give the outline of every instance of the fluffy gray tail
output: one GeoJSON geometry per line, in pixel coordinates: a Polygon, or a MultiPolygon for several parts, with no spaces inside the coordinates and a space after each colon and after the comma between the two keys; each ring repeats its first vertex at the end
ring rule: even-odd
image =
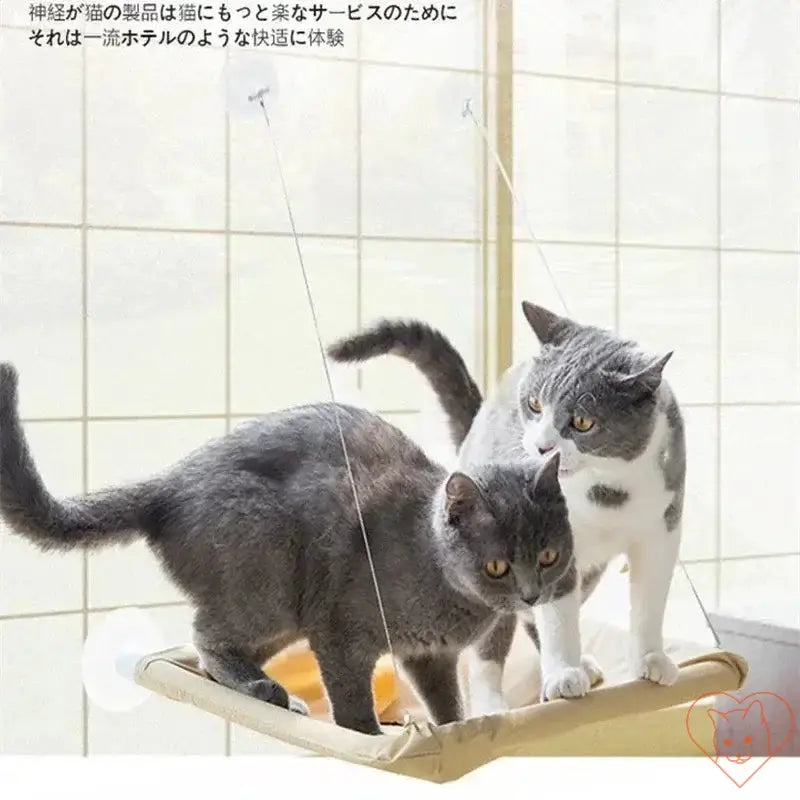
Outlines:
{"type": "Polygon", "coordinates": [[[458,449],[463,442],[482,403],[482,397],[462,358],[450,342],[442,333],[419,321],[384,320],[356,335],[339,340],[328,349],[329,357],[338,362],[361,362],[377,356],[389,354],[401,357],[413,363],[422,373],[431,385],[448,417],[452,440],[458,449]]]}
{"type": "Polygon", "coordinates": [[[79,547],[93,547],[127,542],[140,535],[140,531],[148,526],[144,517],[150,506],[152,491],[145,485],[110,490],[62,501],[57,500],[46,489],[31,456],[18,414],[17,373],[12,364],[0,363],[0,515],[11,528],[45,550],[68,550],[79,547]]]}

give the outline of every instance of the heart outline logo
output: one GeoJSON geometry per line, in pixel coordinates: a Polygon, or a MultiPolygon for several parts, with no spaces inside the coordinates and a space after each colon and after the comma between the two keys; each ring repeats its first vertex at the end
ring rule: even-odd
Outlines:
{"type": "MultiPolygon", "coordinates": [[[[788,744],[796,729],[794,712],[789,704],[783,697],[772,692],[763,691],[750,693],[740,699],[734,695],[727,692],[712,692],[702,695],[695,699],[687,710],[685,723],[688,736],[698,749],[712,761],[737,787],[741,788],[745,785],[776,755],[788,744]],[[738,712],[747,715],[750,709],[757,709],[762,715],[762,722],[769,732],[767,721],[763,715],[763,699],[767,697],[777,701],[787,711],[789,723],[789,729],[781,741],[775,744],[767,735],[768,753],[753,771],[741,782],[734,777],[726,768],[725,763],[728,759],[718,752],[710,753],[695,737],[692,732],[691,725],[692,712],[697,704],[705,699],[726,697],[736,704],[736,708],[726,713],[738,712]]],[[[715,716],[723,718],[727,715],[711,710],[709,714],[713,722],[715,716]]],[[[749,758],[733,763],[746,763],[749,758]]],[[[715,724],[715,751],[716,749],[716,722],[715,724]]]]}

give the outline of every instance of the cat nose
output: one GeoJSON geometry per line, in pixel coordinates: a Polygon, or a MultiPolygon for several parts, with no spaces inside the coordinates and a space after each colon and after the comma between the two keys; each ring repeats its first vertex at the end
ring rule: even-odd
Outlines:
{"type": "Polygon", "coordinates": [[[538,452],[542,455],[544,455],[554,450],[555,445],[550,444],[545,445],[537,445],[538,452]]]}
{"type": "Polygon", "coordinates": [[[521,598],[525,604],[532,606],[538,601],[539,597],[539,593],[534,593],[526,595],[521,598]]]}

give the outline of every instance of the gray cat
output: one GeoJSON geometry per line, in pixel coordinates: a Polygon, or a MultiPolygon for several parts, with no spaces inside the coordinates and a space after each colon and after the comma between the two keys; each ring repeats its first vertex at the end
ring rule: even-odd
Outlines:
{"type": "MultiPolygon", "coordinates": [[[[422,323],[385,320],[362,333],[336,343],[329,351],[333,360],[357,362],[389,352],[414,362],[431,382],[447,412],[458,421],[453,430],[461,468],[468,469],[489,461],[540,458],[554,451],[560,454],[559,480],[567,500],[582,586],[537,608],[537,626],[528,630],[541,645],[542,699],[582,696],[602,673],[590,656],[581,656],[578,606],[588,597],[612,556],[625,552],[630,568],[631,597],[632,669],[635,676],[668,685],[677,678],[677,667],[663,651],[662,627],[667,596],[678,553],[685,478],[685,447],[682,417],[675,397],[661,374],[672,353],[658,358],[607,330],[581,324],[529,303],[522,303],[525,316],[541,344],[541,354],[509,369],[483,407],[476,401],[474,381],[465,379],[463,360],[442,335],[422,323]]],[[[479,648],[471,672],[484,688],[493,685],[495,689],[480,695],[472,713],[487,713],[505,708],[500,687],[502,663],[510,638],[507,622],[498,626],[479,648]]]]}
{"type": "Polygon", "coordinates": [[[373,703],[371,679],[376,660],[388,650],[337,426],[338,410],[395,652],[435,723],[441,724],[463,718],[456,666],[458,653],[490,629],[497,619],[516,614],[531,616],[533,605],[572,590],[576,577],[566,505],[558,483],[558,456],[538,468],[519,465],[496,466],[449,474],[396,428],[367,411],[343,405],[317,404],[271,413],[203,446],[166,471],[142,482],[60,501],[48,493],[31,458],[17,410],[17,374],[10,364],[0,364],[0,514],[12,529],[48,551],[121,545],[142,535],[172,578],[196,606],[195,643],[205,670],[221,684],[276,705],[306,714],[306,707],[260,669],[269,658],[294,641],[307,638],[318,659],[336,724],[369,734],[380,733],[373,703]]]}

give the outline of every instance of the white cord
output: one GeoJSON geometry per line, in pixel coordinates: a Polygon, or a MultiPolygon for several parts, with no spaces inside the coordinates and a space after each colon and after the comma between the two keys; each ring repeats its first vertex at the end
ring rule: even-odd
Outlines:
{"type": "Polygon", "coordinates": [[[300,245],[279,152],[265,105],[262,91],[250,99],[257,99],[262,109],[272,145],[299,263],[312,316],[315,332],[336,421],[347,471],[376,596],[379,611],[395,675],[399,675],[396,660],[374,564],[359,500],[358,494],[340,419],[340,410],[336,400],[325,349],[322,339],[314,302],[300,245]]]}
{"type": "Polygon", "coordinates": [[[565,313],[569,315],[569,310],[558,283],[553,273],[531,224],[525,204],[516,192],[505,168],[496,149],[491,145],[487,129],[476,118],[471,108],[471,104],[468,100],[464,106],[464,114],[470,116],[475,126],[481,134],[488,150],[493,157],[498,168],[515,204],[521,209],[523,218],[531,239],[535,246],[565,313]]]}

